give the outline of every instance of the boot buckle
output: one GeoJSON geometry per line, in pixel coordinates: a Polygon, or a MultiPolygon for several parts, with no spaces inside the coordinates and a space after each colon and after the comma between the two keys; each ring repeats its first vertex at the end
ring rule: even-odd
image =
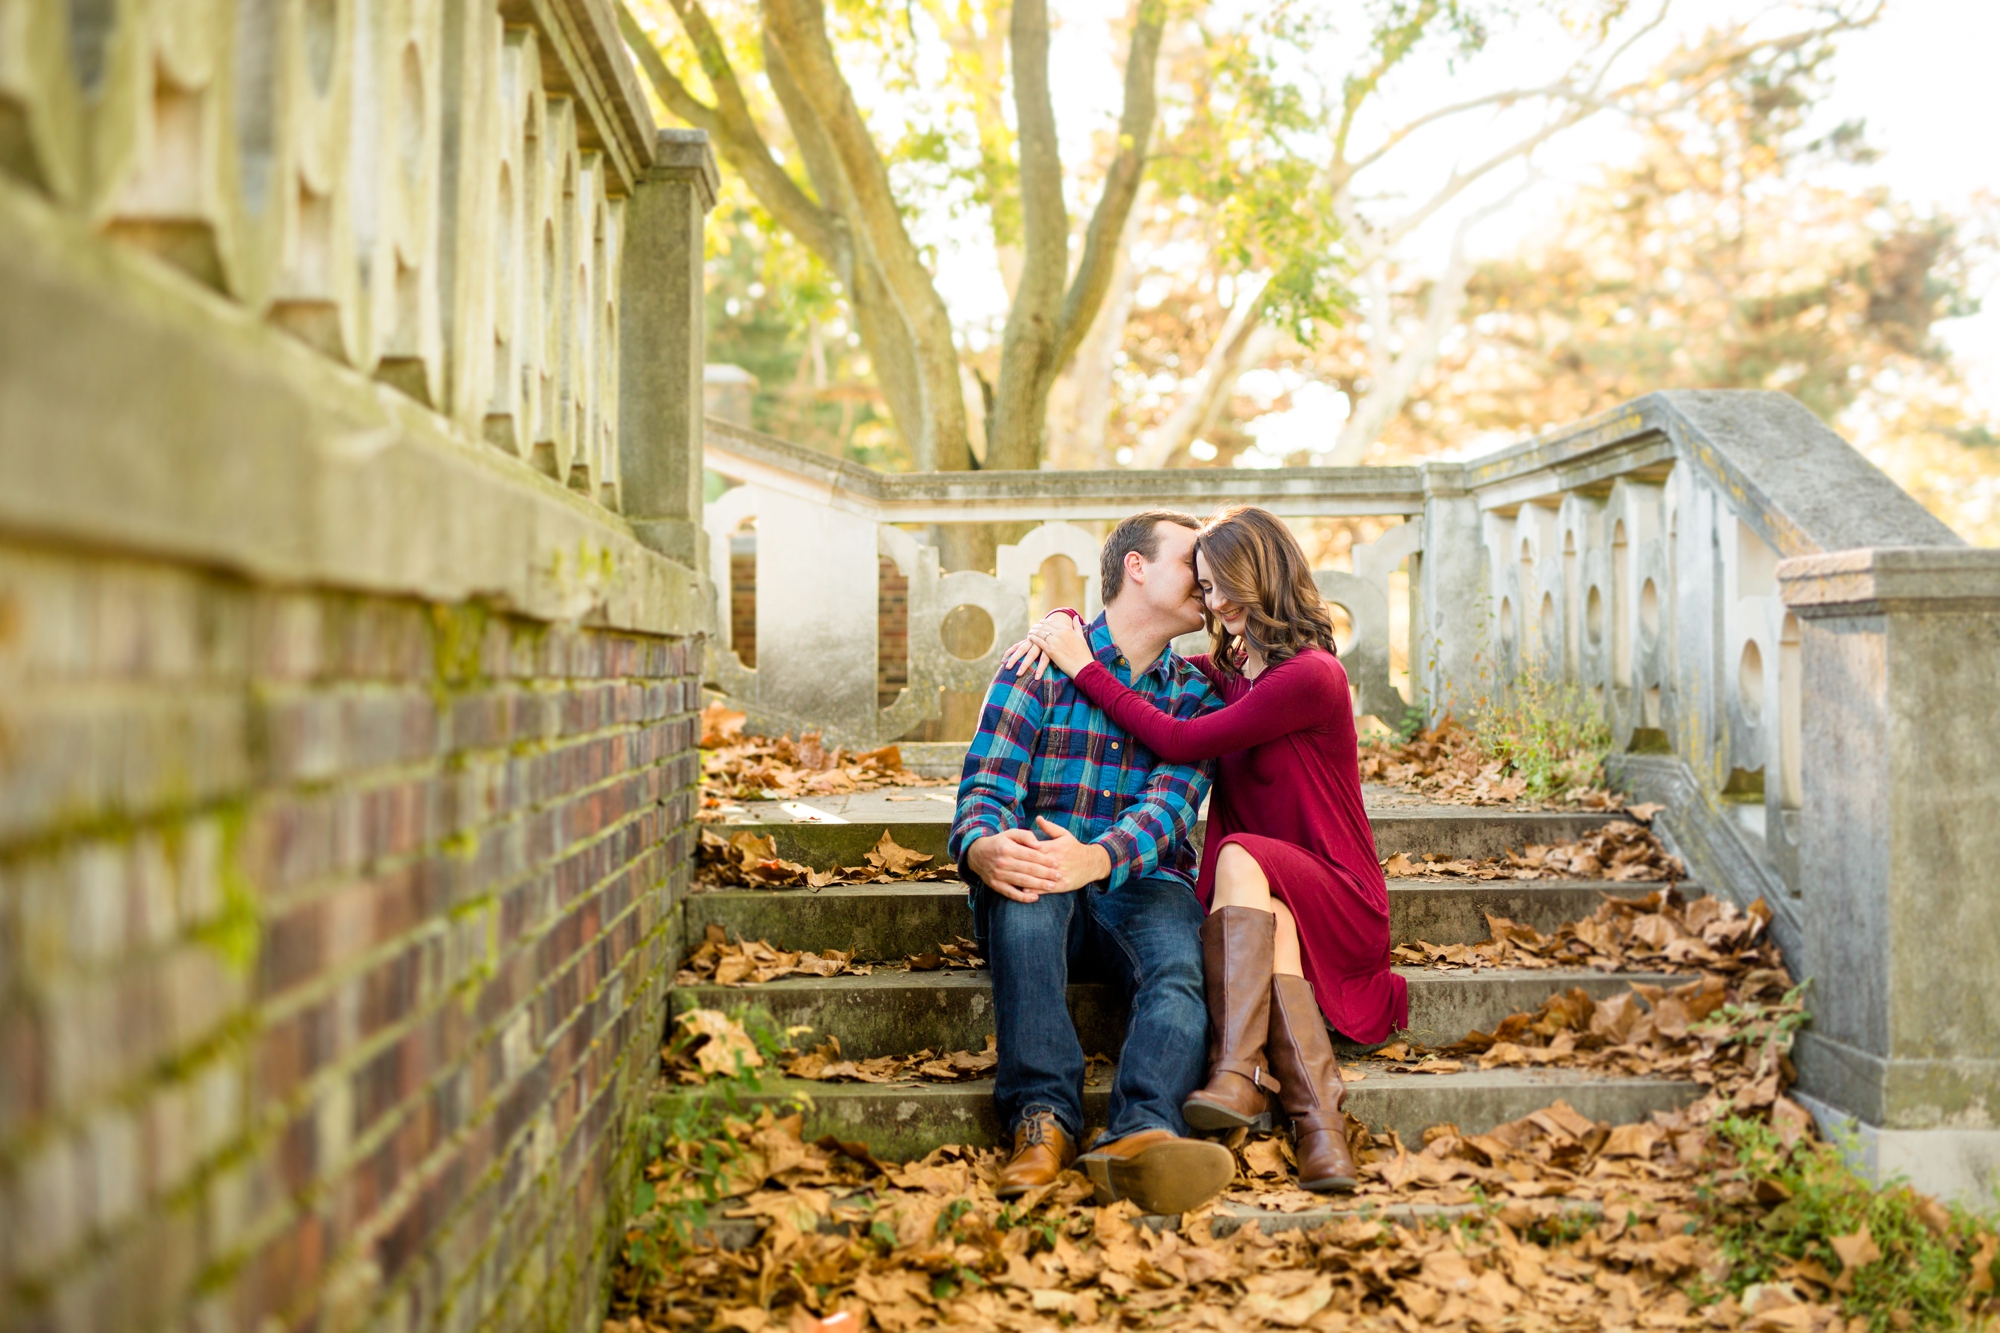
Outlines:
{"type": "Polygon", "coordinates": [[[1269,1074],[1264,1066],[1258,1065],[1253,1068],[1251,1079],[1253,1085],[1273,1095],[1281,1094],[1282,1086],[1279,1080],[1269,1074]]]}

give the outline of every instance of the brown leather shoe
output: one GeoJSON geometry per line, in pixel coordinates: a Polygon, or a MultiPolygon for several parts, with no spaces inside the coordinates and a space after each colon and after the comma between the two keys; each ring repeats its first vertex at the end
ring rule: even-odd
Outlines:
{"type": "Polygon", "coordinates": [[[1227,905],[1208,914],[1200,929],[1209,1023],[1208,1059],[1210,1072],[1208,1084],[1188,1097],[1181,1110],[1190,1127],[1203,1131],[1226,1131],[1241,1128],[1269,1130],[1273,1123],[1270,1094],[1279,1088],[1268,1068],[1266,1054],[1276,918],[1272,912],[1227,905]]]}
{"type": "Polygon", "coordinates": [[[1282,1081],[1281,1102],[1294,1127],[1296,1159],[1302,1188],[1319,1192],[1352,1191],[1356,1185],[1356,1170],[1347,1138],[1343,1083],[1327,1028],[1310,983],[1300,976],[1278,975],[1273,977],[1270,1016],[1270,1057],[1282,1081]]]}
{"type": "Polygon", "coordinates": [[[1014,1127],[1012,1155],[1001,1171],[995,1193],[1001,1199],[1014,1198],[1055,1180],[1075,1160],[1075,1147],[1053,1113],[1044,1110],[1030,1112],[1014,1127]]]}
{"type": "Polygon", "coordinates": [[[1162,1129],[1144,1130],[1101,1145],[1079,1158],[1076,1166],[1092,1180],[1099,1205],[1131,1198],[1144,1213],[1170,1215],[1190,1211],[1211,1199],[1232,1181],[1236,1172],[1234,1155],[1219,1143],[1180,1137],[1162,1129]]]}

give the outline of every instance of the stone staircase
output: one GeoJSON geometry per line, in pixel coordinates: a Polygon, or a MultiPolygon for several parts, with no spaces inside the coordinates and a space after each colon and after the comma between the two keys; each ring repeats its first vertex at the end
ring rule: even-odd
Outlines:
{"type": "MultiPolygon", "coordinates": [[[[982,1048],[993,1029],[989,977],[982,971],[889,969],[866,976],[791,978],[749,987],[685,986],[670,991],[670,1013],[761,1005],[783,1025],[810,1027],[809,1044],[835,1035],[846,1058],[982,1048]]],[[[1663,1079],[1621,1078],[1558,1070],[1467,1069],[1438,1075],[1397,1072],[1359,1046],[1345,1046],[1350,1112],[1378,1132],[1392,1128],[1415,1146],[1429,1125],[1449,1122],[1476,1133],[1563,1099],[1592,1119],[1619,1123],[1685,1104],[1699,1092],[1693,1084],[1663,1079]]],[[[973,932],[962,884],[900,883],[802,890],[696,890],[685,903],[687,938],[698,939],[711,922],[742,939],[765,939],[785,949],[840,949],[892,963],[973,932]]],[[[828,1133],[865,1141],[878,1156],[907,1160],[946,1142],[994,1144],[1003,1130],[993,1114],[990,1081],[874,1085],[766,1078],[766,1096],[805,1103],[807,1137],[828,1133]]],[[[901,845],[943,857],[951,813],[950,787],[813,800],[820,822],[771,802],[748,805],[729,827],[773,836],[780,855],[818,868],[857,864],[887,828],[901,845]]],[[[1654,886],[1585,881],[1404,881],[1389,881],[1394,942],[1473,943],[1488,939],[1487,912],[1547,930],[1595,910],[1604,891],[1641,896],[1654,886]]],[[[1655,974],[1493,969],[1449,972],[1409,968],[1410,1026],[1402,1036],[1430,1045],[1452,1041],[1574,986],[1606,999],[1635,981],[1669,985],[1686,979],[1655,974]]],[[[1387,790],[1370,789],[1369,806],[1379,853],[1481,858],[1531,842],[1567,841],[1607,821],[1602,813],[1531,813],[1428,805],[1387,790]]],[[[1116,1056],[1124,1028],[1123,1006],[1114,988],[1081,980],[1069,988],[1068,1003],[1086,1053],[1116,1056]]],[[[1109,1075],[1086,1089],[1085,1116],[1102,1125],[1109,1075]]]]}

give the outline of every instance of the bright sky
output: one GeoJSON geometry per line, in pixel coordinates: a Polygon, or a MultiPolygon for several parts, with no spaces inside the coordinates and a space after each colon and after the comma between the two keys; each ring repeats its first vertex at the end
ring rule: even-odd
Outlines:
{"type": "MultiPolygon", "coordinates": [[[[2000,89],[1990,67],[2000,47],[2000,3],[1995,0],[1888,0],[1886,13],[1875,27],[1842,39],[1832,95],[1820,111],[1827,125],[1863,118],[1880,159],[1842,183],[1878,182],[1920,210],[1937,208],[1963,215],[1984,190],[1990,209],[2000,210],[2000,89]]],[[[1107,23],[1126,8],[1122,0],[1057,0],[1059,29],[1051,56],[1066,159],[1083,156],[1090,132],[1115,118],[1121,91],[1117,70],[1122,57],[1107,38],[1107,23]]],[[[1455,99],[1549,79],[1568,48],[1551,28],[1532,17],[1516,30],[1499,33],[1476,61],[1454,72],[1442,60],[1409,67],[1386,97],[1377,131],[1436,103],[1441,82],[1455,99]]],[[[1589,178],[1598,163],[1626,156],[1630,143],[1611,120],[1603,119],[1572,132],[1536,158],[1544,182],[1523,198],[1527,205],[1484,221],[1470,241],[1475,252],[1492,254],[1512,249],[1558,203],[1566,183],[1589,178]]],[[[1407,154],[1362,181],[1368,191],[1419,199],[1458,164],[1472,162],[1519,133],[1526,120],[1474,114],[1406,145],[1407,154]]],[[[1940,333],[1965,362],[1987,411],[2000,413],[2000,295],[1989,267],[1984,312],[1940,326],[1940,333]]],[[[1666,29],[1634,53],[1628,78],[1681,37],[1749,10],[1741,0],[1676,0],[1666,29]]],[[[1005,299],[991,266],[947,263],[947,297],[962,320],[998,316],[1005,299]]],[[[1520,181],[1519,172],[1503,172],[1417,234],[1417,252],[1439,268],[1459,215],[1520,181]]],[[[1333,80],[1346,68],[1336,54],[1324,71],[1333,80]]],[[[1789,6],[1777,0],[1775,19],[1785,20],[1789,6]]]]}

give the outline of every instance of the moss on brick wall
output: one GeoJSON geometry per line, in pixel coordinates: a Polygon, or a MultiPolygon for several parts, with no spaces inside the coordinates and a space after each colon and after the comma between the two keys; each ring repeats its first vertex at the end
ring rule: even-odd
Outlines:
{"type": "Polygon", "coordinates": [[[490,607],[267,588],[183,567],[0,544],[0,1209],[11,1235],[0,1251],[0,1324],[135,1329],[208,1318],[233,1327],[318,1320],[321,1326],[575,1328],[597,1303],[632,1110],[648,1079],[675,949],[695,798],[699,649],[693,640],[531,622],[490,607]]]}

